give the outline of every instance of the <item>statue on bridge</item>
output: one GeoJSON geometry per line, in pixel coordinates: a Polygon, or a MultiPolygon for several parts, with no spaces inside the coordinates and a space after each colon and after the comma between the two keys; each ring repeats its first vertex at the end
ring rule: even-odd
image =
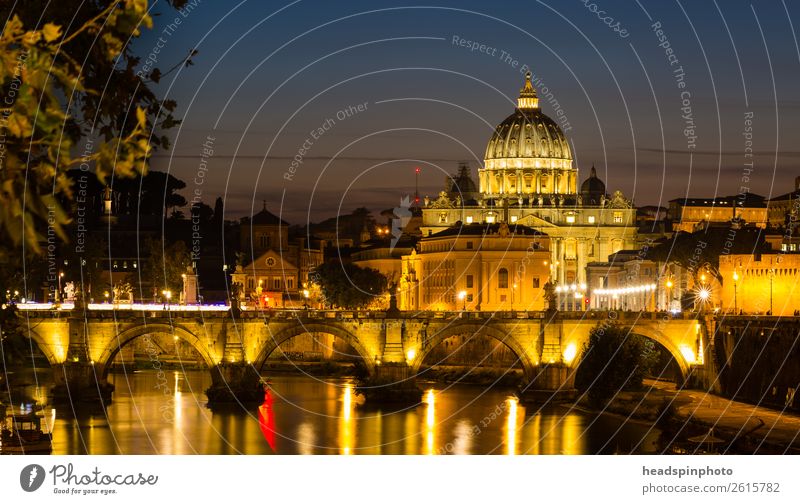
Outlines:
{"type": "Polygon", "coordinates": [[[555,290],[554,286],[550,280],[544,284],[543,288],[544,296],[547,308],[546,307],[547,311],[555,311],[558,309],[557,302],[557,298],[555,294],[555,290]]]}

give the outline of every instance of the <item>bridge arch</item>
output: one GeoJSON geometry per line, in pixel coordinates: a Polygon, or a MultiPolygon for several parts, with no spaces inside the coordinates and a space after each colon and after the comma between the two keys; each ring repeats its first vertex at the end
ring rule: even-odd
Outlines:
{"type": "Polygon", "coordinates": [[[366,366],[370,374],[374,371],[374,356],[367,349],[358,337],[349,331],[338,325],[322,323],[299,323],[288,327],[281,329],[270,336],[261,348],[255,361],[255,368],[260,371],[270,355],[284,342],[292,338],[303,334],[312,333],[321,333],[330,334],[341,339],[351,346],[359,355],[366,366]]]}
{"type": "MultiPolygon", "coordinates": [[[[628,329],[628,335],[636,335],[655,342],[665,349],[672,357],[678,366],[681,380],[685,379],[690,373],[690,364],[686,359],[675,339],[666,334],[652,324],[639,322],[631,326],[627,326],[621,323],[621,327],[628,329]]],[[[577,346],[578,356],[573,362],[570,367],[576,372],[581,363],[580,354],[583,349],[583,345],[588,342],[591,331],[596,326],[592,325],[583,337],[575,342],[577,346]]]]}
{"type": "Polygon", "coordinates": [[[412,372],[416,375],[426,356],[448,338],[466,334],[481,335],[490,337],[499,341],[504,344],[518,357],[525,376],[530,377],[535,375],[536,364],[532,361],[521,343],[513,334],[487,324],[470,322],[450,325],[437,332],[425,342],[410,364],[412,372]]]}
{"type": "Polygon", "coordinates": [[[690,369],[690,365],[676,343],[661,331],[655,328],[650,327],[647,325],[635,325],[629,333],[641,336],[654,341],[658,343],[670,353],[675,361],[678,365],[681,374],[681,378],[684,379],[689,375],[690,369]]]}
{"type": "Polygon", "coordinates": [[[218,360],[214,359],[204,342],[196,335],[187,329],[177,325],[172,325],[164,323],[152,323],[138,325],[124,330],[111,338],[103,352],[96,363],[103,368],[103,378],[107,375],[109,368],[108,364],[112,362],[115,357],[123,347],[139,337],[149,334],[164,334],[179,338],[188,343],[196,350],[203,360],[207,368],[211,369],[218,364],[218,360]]]}
{"type": "Polygon", "coordinates": [[[47,359],[51,366],[61,364],[65,361],[68,345],[68,341],[65,343],[54,341],[49,341],[43,337],[35,330],[31,328],[27,328],[27,337],[35,343],[39,350],[47,359]]]}

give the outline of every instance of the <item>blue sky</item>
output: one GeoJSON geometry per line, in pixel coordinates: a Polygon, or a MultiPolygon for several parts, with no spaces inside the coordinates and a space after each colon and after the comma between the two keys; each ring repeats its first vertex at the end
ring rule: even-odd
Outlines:
{"type": "MultiPolygon", "coordinates": [[[[145,58],[162,37],[158,66],[168,68],[194,47],[199,51],[192,66],[170,75],[159,84],[161,94],[177,100],[183,125],[170,133],[175,142],[171,152],[160,152],[152,165],[186,179],[190,190],[199,187],[206,202],[223,195],[230,218],[258,211],[263,200],[295,224],[364,206],[377,211],[391,207],[414,190],[413,166],[422,166],[420,193],[435,195],[460,159],[469,161],[475,174],[493,127],[513,111],[513,102],[523,82],[521,67],[527,64],[553,94],[572,128],[567,132],[582,180],[594,163],[610,190],[620,189],[639,204],[663,204],[676,197],[737,193],[742,184],[763,195],[788,193],[799,171],[797,164],[798,99],[796,93],[800,63],[796,34],[799,5],[781,1],[553,0],[521,2],[442,1],[421,3],[408,1],[198,1],[182,16],[161,1],[155,4],[156,26],[136,41],[135,50],[145,58]],[[201,187],[193,182],[209,135],[214,149],[201,187]],[[752,115],[753,169],[746,172],[745,115],[752,115]],[[454,42],[454,36],[492,48],[475,52],[454,42]],[[289,181],[284,174],[305,143],[302,161],[289,181]],[[677,64],[671,64],[659,35],[665,36],[677,64]],[[177,15],[182,21],[169,35],[162,31],[177,15]],[[683,68],[684,88],[679,88],[674,69],[683,68]],[[327,123],[328,127],[315,139],[311,132],[327,123]],[[683,130],[693,126],[691,146],[683,130]],[[692,115],[682,112],[687,98],[692,115]],[[506,52],[516,65],[500,57],[506,52]],[[653,30],[658,22],[664,33],[653,30]]],[[[542,99],[542,110],[554,117],[554,106],[542,99]]]]}

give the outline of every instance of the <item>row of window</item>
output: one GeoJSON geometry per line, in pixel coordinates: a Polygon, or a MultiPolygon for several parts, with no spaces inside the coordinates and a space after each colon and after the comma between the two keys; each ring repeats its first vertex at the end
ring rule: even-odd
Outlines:
{"type": "MultiPolygon", "coordinates": [[[[504,289],[508,288],[509,284],[509,271],[505,268],[501,268],[498,272],[497,278],[498,284],[498,289],[504,289]]],[[[474,288],[474,279],[473,275],[466,275],[466,288],[474,288]]],[[[532,282],[532,287],[536,289],[540,288],[540,277],[533,277],[532,282]]]]}
{"type": "MultiPolygon", "coordinates": [[[[613,212],[613,223],[619,224],[623,223],[624,217],[623,212],[613,212]]],[[[439,215],[439,223],[444,224],[448,223],[448,212],[441,212],[439,215]]],[[[496,222],[496,216],[491,214],[485,216],[485,222],[490,224],[496,222]]],[[[576,221],[576,215],[566,215],[566,222],[573,225],[576,221]]],[[[588,215],[586,221],[589,224],[596,224],[596,217],[593,215],[588,215]]],[[[471,225],[474,221],[474,216],[466,216],[466,223],[471,225]]],[[[516,223],[518,219],[518,215],[512,215],[510,218],[511,223],[516,223]]]]}
{"type": "MultiPolygon", "coordinates": [[[[282,277],[273,277],[271,284],[269,279],[261,279],[258,284],[265,290],[282,291],[284,283],[282,277]]],[[[286,278],[286,290],[293,290],[295,285],[294,278],[286,278]]],[[[257,284],[254,278],[249,278],[247,281],[247,286],[248,290],[254,290],[257,284]]]]}

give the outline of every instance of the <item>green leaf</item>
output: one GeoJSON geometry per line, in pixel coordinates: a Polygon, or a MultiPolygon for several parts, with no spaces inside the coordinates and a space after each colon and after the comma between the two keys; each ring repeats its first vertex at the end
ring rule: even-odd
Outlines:
{"type": "Polygon", "coordinates": [[[42,30],[43,35],[46,42],[51,42],[55,40],[61,36],[61,29],[59,26],[52,23],[47,23],[42,30]]]}

